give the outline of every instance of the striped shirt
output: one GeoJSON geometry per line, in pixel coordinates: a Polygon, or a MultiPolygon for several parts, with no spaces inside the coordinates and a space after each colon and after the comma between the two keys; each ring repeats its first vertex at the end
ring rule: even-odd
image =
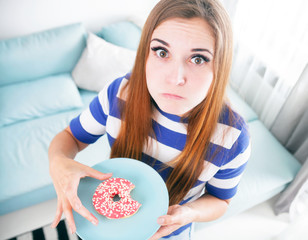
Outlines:
{"type": "MultiPolygon", "coordinates": [[[[215,154],[215,157],[209,162],[205,159],[204,164],[204,168],[197,181],[192,188],[187,194],[180,204],[184,204],[198,199],[202,193],[206,192],[220,199],[231,199],[236,193],[239,182],[250,154],[250,144],[248,131],[245,122],[237,113],[232,113],[241,121],[237,121],[231,126],[228,125],[229,111],[224,111],[218,123],[210,142],[208,150],[210,154],[215,154]]],[[[121,124],[120,113],[118,106],[120,101],[124,101],[120,97],[121,90],[128,80],[130,75],[125,76],[117,79],[109,84],[93,99],[88,108],[77,117],[71,121],[70,126],[73,135],[80,141],[88,144],[93,143],[106,133],[111,147],[119,133],[121,124]]],[[[156,170],[161,170],[161,166],[169,166],[162,171],[158,171],[162,178],[166,181],[172,170],[168,163],[180,154],[185,145],[187,136],[187,121],[184,121],[178,116],[170,114],[164,112],[156,106],[153,113],[152,122],[155,138],[150,137],[151,148],[144,147],[142,155],[142,160],[151,166],[156,170]]],[[[172,233],[169,237],[174,236],[180,237],[181,233],[191,227],[191,223],[172,233]]]]}

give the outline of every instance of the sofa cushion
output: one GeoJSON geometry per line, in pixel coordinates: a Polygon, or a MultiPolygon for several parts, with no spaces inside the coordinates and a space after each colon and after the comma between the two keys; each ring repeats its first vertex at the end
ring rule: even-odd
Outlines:
{"type": "Polygon", "coordinates": [[[246,122],[250,122],[258,119],[258,117],[256,113],[254,111],[230,86],[227,89],[227,96],[233,110],[237,112],[243,117],[246,122]]]}
{"type": "Polygon", "coordinates": [[[60,74],[62,75],[52,76],[35,80],[8,85],[0,87],[0,127],[10,124],[25,120],[36,118],[79,107],[83,105],[79,92],[70,74],[60,74]]]}
{"type": "Polygon", "coordinates": [[[74,69],[72,73],[74,80],[79,87],[85,89],[95,91],[99,91],[103,89],[107,82],[111,81],[128,73],[133,68],[136,52],[131,50],[114,45],[96,36],[95,34],[89,33],[87,41],[87,46],[83,52],[82,55],[74,69]]]}
{"type": "Polygon", "coordinates": [[[240,185],[239,195],[234,198],[234,202],[232,204],[242,208],[247,208],[265,200],[264,197],[265,193],[276,192],[271,197],[284,189],[295,177],[301,166],[299,162],[295,159],[293,155],[288,152],[280,143],[268,130],[260,120],[248,123],[251,136],[252,148],[251,156],[248,162],[247,168],[240,185]]]}
{"type": "Polygon", "coordinates": [[[80,24],[74,24],[57,28],[21,37],[10,39],[0,41],[0,86],[39,78],[55,74],[71,72],[78,60],[86,44],[86,33],[84,27],[80,24]]]}
{"type": "Polygon", "coordinates": [[[121,21],[119,22],[113,23],[105,26],[98,32],[95,34],[108,42],[109,42],[119,46],[133,50],[136,50],[138,47],[141,35],[141,29],[135,24],[129,21],[121,21]]]}
{"type": "MultiPolygon", "coordinates": [[[[220,219],[218,221],[225,218],[239,213],[264,201],[265,201],[274,196],[286,188],[288,184],[294,179],[301,166],[301,165],[276,139],[259,120],[248,123],[251,138],[252,148],[251,155],[238,188],[238,192],[232,200],[228,210],[224,216],[220,219]]],[[[195,228],[198,229],[213,223],[198,223],[195,228]]]]}
{"type": "MultiPolygon", "coordinates": [[[[59,132],[69,125],[70,120],[81,112],[83,108],[74,110],[18,123],[0,128],[0,143],[1,147],[0,156],[0,214],[1,215],[51,199],[56,198],[56,196],[49,173],[49,165],[47,152],[51,139],[59,132]]],[[[91,166],[109,157],[110,148],[106,137],[102,137],[97,144],[93,144],[77,155],[76,160],[91,166]]],[[[82,91],[81,94],[85,108],[89,103],[97,94],[89,91],[82,91]]]]}

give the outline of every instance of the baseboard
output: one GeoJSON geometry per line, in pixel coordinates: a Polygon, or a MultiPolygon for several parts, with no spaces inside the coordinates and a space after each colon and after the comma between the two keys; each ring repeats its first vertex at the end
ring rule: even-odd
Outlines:
{"type": "Polygon", "coordinates": [[[36,229],[46,225],[51,224],[55,216],[57,203],[57,199],[53,199],[30,207],[0,216],[0,239],[8,239],[16,236],[36,229]]]}

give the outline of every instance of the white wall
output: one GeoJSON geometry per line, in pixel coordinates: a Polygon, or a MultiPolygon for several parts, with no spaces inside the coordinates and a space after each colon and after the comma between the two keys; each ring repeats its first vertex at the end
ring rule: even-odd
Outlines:
{"type": "Polygon", "coordinates": [[[131,18],[145,20],[147,16],[158,0],[0,0],[0,39],[3,39],[20,36],[42,30],[77,22],[83,22],[88,31],[98,31],[104,25],[119,20],[129,19],[131,18]]]}

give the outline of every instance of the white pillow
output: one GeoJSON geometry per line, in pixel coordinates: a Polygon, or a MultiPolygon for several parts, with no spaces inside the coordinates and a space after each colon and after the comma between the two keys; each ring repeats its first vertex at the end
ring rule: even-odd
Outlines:
{"type": "Polygon", "coordinates": [[[72,73],[73,78],[77,86],[81,88],[98,92],[103,89],[106,84],[111,81],[117,78],[121,77],[130,72],[134,64],[136,53],[136,51],[131,50],[114,45],[106,41],[92,33],[88,33],[87,46],[84,50],[81,56],[72,73]]]}

